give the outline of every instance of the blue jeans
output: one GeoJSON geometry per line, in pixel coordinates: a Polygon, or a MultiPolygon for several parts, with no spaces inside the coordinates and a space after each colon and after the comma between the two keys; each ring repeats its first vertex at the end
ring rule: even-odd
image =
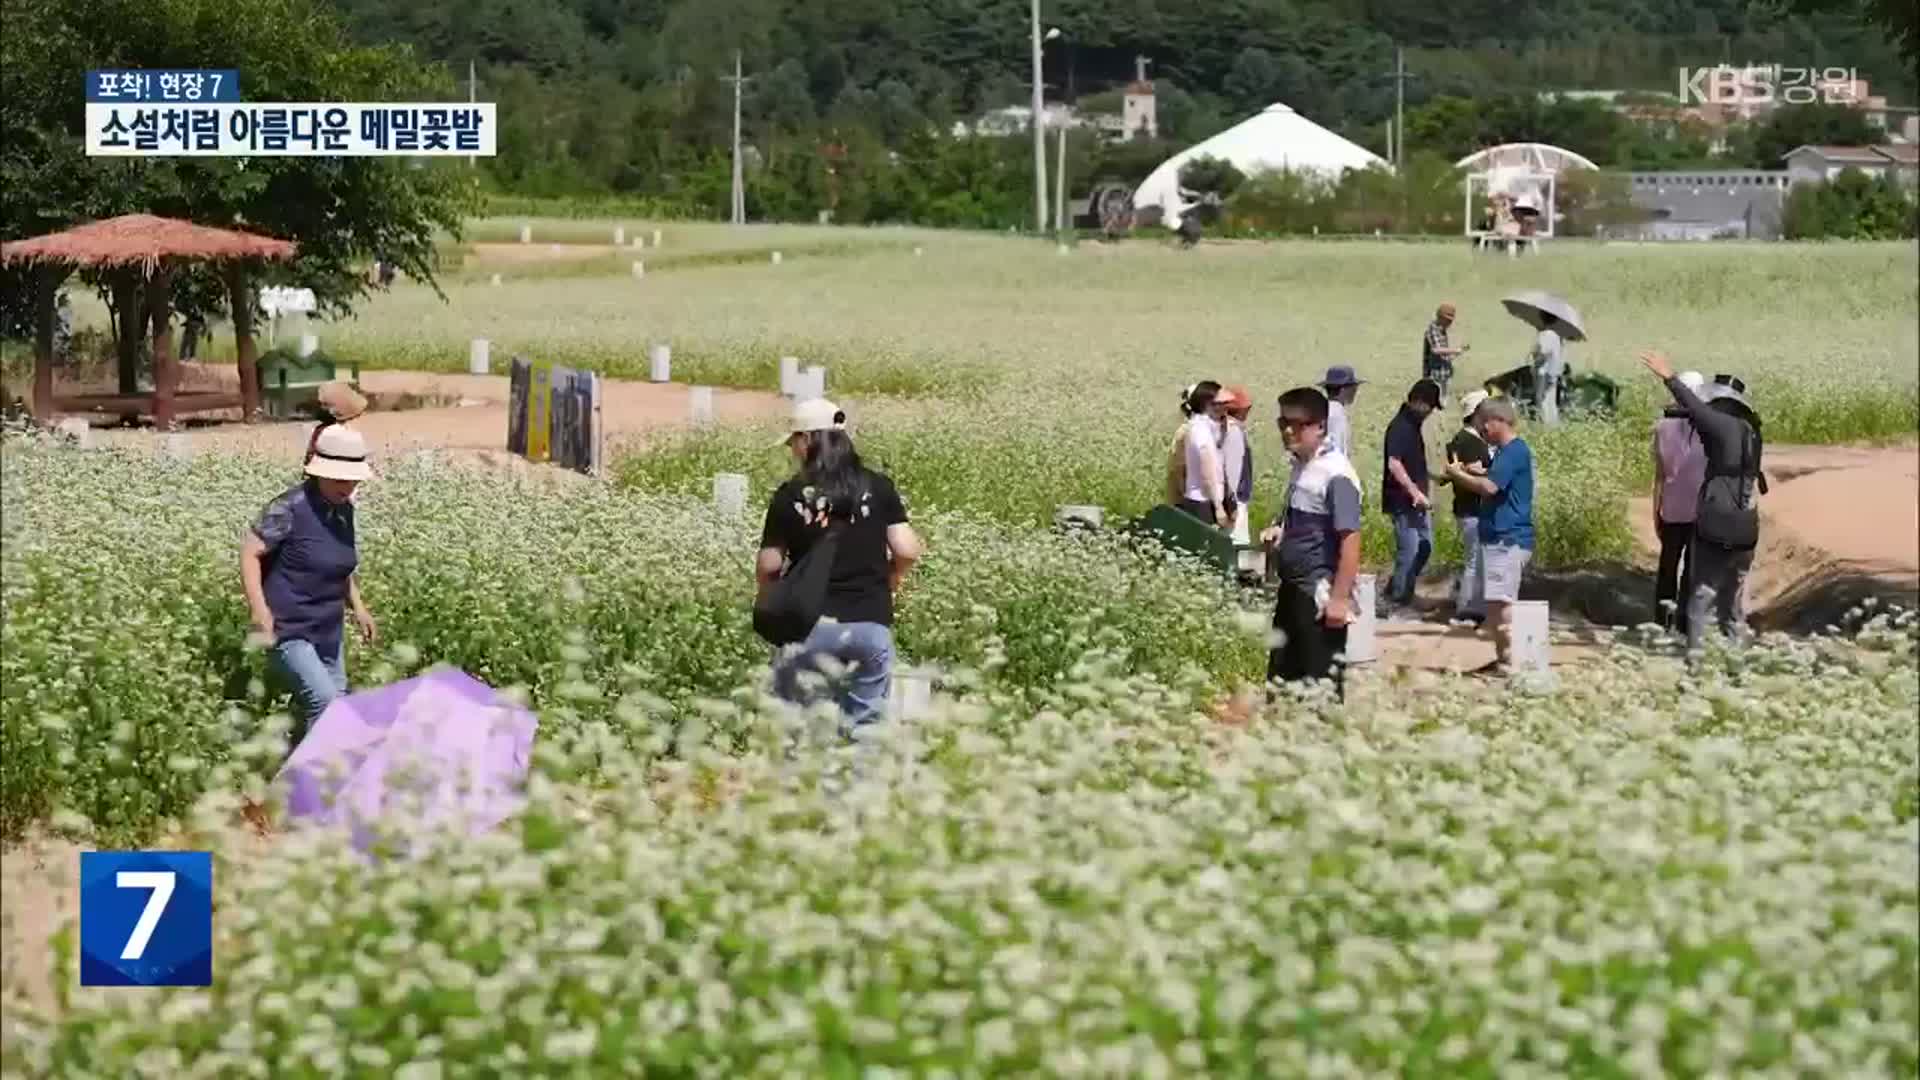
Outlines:
{"type": "Polygon", "coordinates": [[[1432,552],[1433,538],[1430,512],[1426,510],[1395,510],[1391,514],[1396,542],[1394,569],[1389,584],[1387,598],[1391,603],[1411,604],[1419,575],[1424,568],[1432,552]]]}
{"type": "Polygon", "coordinates": [[[1482,564],[1479,556],[1480,542],[1477,516],[1455,517],[1460,530],[1463,554],[1463,564],[1456,584],[1455,611],[1458,616],[1485,616],[1485,595],[1482,564]]]}
{"type": "Polygon", "coordinates": [[[774,691],[781,699],[807,707],[831,692],[844,720],[842,731],[850,738],[860,738],[857,729],[882,721],[889,693],[894,654],[892,629],[884,624],[869,622],[838,623],[823,617],[805,641],[782,652],[774,667],[774,691]]]}
{"type": "Polygon", "coordinates": [[[287,640],[276,645],[270,652],[270,667],[291,687],[295,725],[289,739],[289,746],[297,744],[304,736],[311,724],[333,700],[347,693],[348,686],[344,665],[344,639],[331,658],[323,658],[313,644],[305,640],[287,640]]]}

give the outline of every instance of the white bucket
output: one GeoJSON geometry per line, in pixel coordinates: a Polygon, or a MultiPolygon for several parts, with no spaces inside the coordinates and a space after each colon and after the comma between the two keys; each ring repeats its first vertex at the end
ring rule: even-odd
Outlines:
{"type": "Polygon", "coordinates": [[[521,224],[519,231],[519,242],[523,244],[527,244],[531,242],[532,232],[530,225],[526,224],[521,224]]]}
{"type": "Polygon", "coordinates": [[[92,427],[84,417],[66,417],[59,421],[55,429],[62,436],[72,441],[77,448],[85,450],[93,448],[92,427]]]}
{"type": "Polygon", "coordinates": [[[624,226],[616,226],[613,231],[613,244],[616,246],[624,245],[626,239],[624,226]]]}
{"type": "Polygon", "coordinates": [[[714,420],[714,405],[713,388],[704,386],[691,387],[689,399],[690,418],[693,424],[703,426],[712,424],[714,420]]]}
{"type": "Polygon", "coordinates": [[[748,479],[744,474],[724,473],[713,476],[713,501],[716,509],[722,514],[737,515],[745,511],[748,479]]]}
{"type": "Polygon", "coordinates": [[[1511,605],[1510,620],[1511,641],[1510,652],[1510,666],[1514,672],[1544,673],[1550,669],[1549,604],[1545,601],[1520,601],[1511,605]]]}
{"type": "Polygon", "coordinates": [[[502,285],[502,275],[498,273],[491,274],[490,282],[491,286],[498,287],[502,285]]]}
{"type": "Polygon", "coordinates": [[[1378,659],[1375,604],[1376,596],[1376,577],[1370,574],[1356,575],[1353,590],[1352,614],[1354,620],[1349,624],[1345,654],[1348,664],[1367,663],[1378,659]]]}
{"type": "Polygon", "coordinates": [[[664,383],[671,381],[670,366],[670,347],[666,344],[653,344],[649,350],[650,382],[664,383]]]}
{"type": "Polygon", "coordinates": [[[797,357],[785,356],[780,358],[779,379],[779,390],[782,395],[790,397],[794,395],[799,385],[800,375],[799,361],[797,357]]]}
{"type": "Polygon", "coordinates": [[[487,339],[473,339],[470,344],[469,365],[469,373],[475,375],[486,375],[490,373],[490,346],[487,339]]]}
{"type": "Polygon", "coordinates": [[[635,260],[631,264],[631,273],[633,278],[638,279],[644,278],[645,274],[644,265],[643,261],[635,260]]]}
{"type": "Polygon", "coordinates": [[[771,261],[772,265],[780,265],[782,261],[782,253],[779,251],[773,251],[771,254],[771,261]]]}

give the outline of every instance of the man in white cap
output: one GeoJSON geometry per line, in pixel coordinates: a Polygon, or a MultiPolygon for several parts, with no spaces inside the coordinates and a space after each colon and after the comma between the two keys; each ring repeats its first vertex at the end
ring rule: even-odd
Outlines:
{"type": "MultiPolygon", "coordinates": [[[[1454,588],[1455,612],[1450,624],[1458,627],[1484,624],[1486,604],[1479,554],[1479,519],[1483,497],[1463,486],[1454,485],[1452,509],[1462,543],[1463,563],[1454,588]]],[[[1461,402],[1462,425],[1446,446],[1447,466],[1468,466],[1484,471],[1490,462],[1490,448],[1475,426],[1475,412],[1489,396],[1485,390],[1475,390],[1463,395],[1461,402]]],[[[1437,482],[1451,485],[1451,474],[1443,472],[1437,482]]]]}
{"type": "Polygon", "coordinates": [[[377,626],[358,589],[354,490],[371,475],[365,438],[350,427],[335,425],[321,430],[305,468],[308,479],[275,498],[241,539],[241,576],[254,630],[271,646],[271,668],[291,686],[296,724],[288,749],[302,739],[312,721],[349,688],[344,667],[344,621],[350,609],[363,640],[370,644],[377,638],[377,626]]]}
{"type": "MultiPolygon", "coordinates": [[[[1654,427],[1652,438],[1655,521],[1659,550],[1654,621],[1683,635],[1687,634],[1687,598],[1691,592],[1693,570],[1690,552],[1699,497],[1706,473],[1705,449],[1684,408],[1677,403],[1670,404],[1654,427]]],[[[1699,395],[1706,381],[1696,370],[1678,373],[1678,381],[1699,395]]]]}

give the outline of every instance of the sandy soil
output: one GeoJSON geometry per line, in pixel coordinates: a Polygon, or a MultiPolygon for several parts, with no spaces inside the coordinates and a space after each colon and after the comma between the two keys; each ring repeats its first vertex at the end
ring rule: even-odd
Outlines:
{"type": "MultiPolygon", "coordinates": [[[[1877,448],[1784,446],[1767,448],[1765,461],[1771,491],[1761,499],[1764,532],[1747,588],[1747,607],[1757,626],[1799,630],[1816,629],[1844,613],[1848,606],[1869,596],[1920,605],[1920,446],[1877,448]]],[[[1649,565],[1658,548],[1650,499],[1636,499],[1629,508],[1629,520],[1649,565]]]]}

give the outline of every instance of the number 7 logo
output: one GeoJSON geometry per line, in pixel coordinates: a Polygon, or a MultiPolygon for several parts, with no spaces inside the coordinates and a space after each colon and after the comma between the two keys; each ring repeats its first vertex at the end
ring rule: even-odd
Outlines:
{"type": "Polygon", "coordinates": [[[209,986],[212,980],[212,864],[210,852],[150,851],[82,852],[80,858],[80,981],[83,986],[209,986]]]}
{"type": "Polygon", "coordinates": [[[152,889],[148,899],[120,955],[122,960],[138,960],[142,958],[174,891],[177,874],[170,871],[123,871],[116,873],[116,886],[123,889],[134,888],[152,889]]]}

